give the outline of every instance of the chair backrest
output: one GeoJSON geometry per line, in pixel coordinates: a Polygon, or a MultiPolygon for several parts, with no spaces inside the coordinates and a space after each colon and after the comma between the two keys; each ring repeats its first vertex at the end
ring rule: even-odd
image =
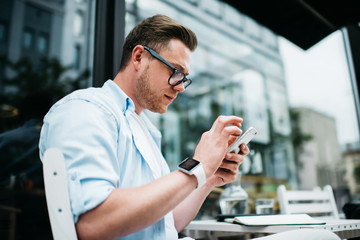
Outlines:
{"type": "Polygon", "coordinates": [[[321,191],[320,187],[313,190],[286,190],[285,185],[280,185],[277,190],[278,197],[280,208],[280,212],[283,214],[287,214],[306,213],[312,216],[327,219],[339,219],[339,215],[336,204],[333,192],[331,186],[327,185],[321,191]]]}
{"type": "Polygon", "coordinates": [[[44,153],[43,162],[43,170],[45,190],[47,205],[54,240],[61,239],[73,240],[77,239],[76,231],[70,206],[69,194],[68,193],[67,176],[65,166],[65,161],[62,152],[58,149],[54,148],[50,148],[44,153]]]}

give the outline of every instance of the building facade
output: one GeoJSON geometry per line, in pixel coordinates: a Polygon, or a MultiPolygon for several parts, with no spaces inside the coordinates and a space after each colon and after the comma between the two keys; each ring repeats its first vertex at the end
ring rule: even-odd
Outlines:
{"type": "Polygon", "coordinates": [[[335,120],[331,117],[314,110],[307,108],[294,108],[293,110],[300,114],[299,124],[300,124],[301,133],[309,136],[309,139],[302,144],[296,152],[298,159],[297,169],[300,189],[311,189],[315,186],[323,186],[328,184],[332,186],[333,188],[342,187],[346,184],[344,177],[344,172],[341,166],[342,158],[340,145],[337,140],[337,136],[335,120]]]}
{"type": "Polygon", "coordinates": [[[345,172],[344,176],[345,182],[346,180],[351,195],[354,199],[359,200],[360,198],[360,145],[357,141],[356,143],[348,144],[344,147],[342,155],[343,155],[343,160],[344,164],[341,165],[341,169],[345,172]]]}
{"type": "MultiPolygon", "coordinates": [[[[5,0],[0,2],[0,56],[13,64],[25,59],[30,59],[32,69],[39,69],[44,60],[55,59],[60,62],[62,66],[68,69],[61,79],[70,78],[76,78],[80,73],[86,69],[92,69],[93,64],[94,24],[95,13],[94,8],[95,1],[91,0],[76,0],[72,1],[58,0],[5,0]]],[[[17,91],[4,82],[4,77],[12,77],[15,73],[7,68],[2,60],[0,67],[0,94],[5,95],[12,91],[17,91]]],[[[82,87],[91,86],[90,76],[82,87]]]]}

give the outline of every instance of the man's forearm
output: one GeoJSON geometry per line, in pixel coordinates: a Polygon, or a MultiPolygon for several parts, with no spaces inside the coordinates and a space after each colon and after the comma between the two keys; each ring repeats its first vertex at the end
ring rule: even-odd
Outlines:
{"type": "Polygon", "coordinates": [[[181,202],[195,189],[197,182],[196,178],[185,174],[179,171],[176,171],[140,188],[124,189],[115,189],[104,202],[95,208],[81,215],[76,226],[79,239],[111,239],[127,235],[141,230],[157,222],[173,209],[181,202]]]}
{"type": "Polygon", "coordinates": [[[204,186],[194,191],[176,207],[173,211],[175,226],[178,232],[179,232],[185,228],[195,217],[202,205],[208,195],[212,190],[214,186],[208,186],[210,185],[206,184],[204,186]]]}

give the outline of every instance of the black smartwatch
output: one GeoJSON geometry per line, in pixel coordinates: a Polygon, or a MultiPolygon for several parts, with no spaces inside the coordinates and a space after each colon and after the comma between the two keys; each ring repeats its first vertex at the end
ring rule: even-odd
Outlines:
{"type": "Polygon", "coordinates": [[[198,161],[192,158],[189,158],[189,157],[184,160],[178,165],[178,169],[185,173],[189,175],[195,175],[195,176],[197,179],[198,183],[197,188],[199,188],[205,184],[206,182],[206,176],[202,165],[201,162],[198,161]]]}

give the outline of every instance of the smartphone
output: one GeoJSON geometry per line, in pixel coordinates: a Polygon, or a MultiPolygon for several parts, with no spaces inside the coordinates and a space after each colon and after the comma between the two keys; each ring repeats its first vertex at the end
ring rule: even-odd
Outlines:
{"type": "Polygon", "coordinates": [[[237,138],[236,140],[232,145],[228,147],[227,152],[239,153],[240,151],[240,145],[243,144],[248,144],[257,133],[257,131],[254,127],[250,127],[247,131],[237,138]]]}

